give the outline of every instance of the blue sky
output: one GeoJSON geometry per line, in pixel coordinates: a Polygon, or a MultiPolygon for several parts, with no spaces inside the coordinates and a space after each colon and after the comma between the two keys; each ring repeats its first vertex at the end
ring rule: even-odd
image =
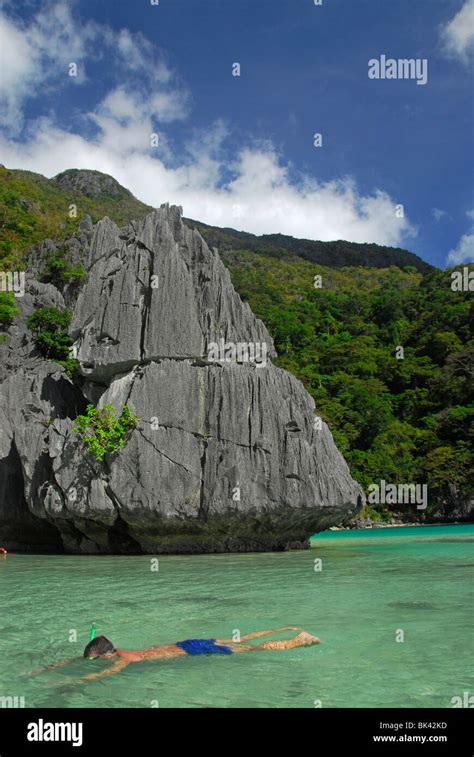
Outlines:
{"type": "Polygon", "coordinates": [[[404,246],[440,267],[473,259],[474,239],[473,156],[473,100],[474,0],[324,0],[316,7],[313,0],[162,0],[154,7],[149,0],[80,0],[66,3],[26,0],[21,4],[5,1],[0,23],[1,81],[0,161],[9,167],[27,168],[51,176],[69,167],[95,168],[112,174],[139,198],[153,205],[168,201],[183,205],[186,216],[259,233],[279,232],[316,239],[346,239],[404,246]],[[421,86],[413,79],[368,79],[368,60],[381,57],[427,59],[428,82],[421,86]],[[322,147],[314,147],[314,133],[322,133],[322,147]],[[233,63],[241,65],[240,76],[233,76],[233,63]],[[69,76],[71,62],[77,65],[77,76],[69,76]],[[158,146],[151,146],[151,134],[158,134],[158,146]]]}

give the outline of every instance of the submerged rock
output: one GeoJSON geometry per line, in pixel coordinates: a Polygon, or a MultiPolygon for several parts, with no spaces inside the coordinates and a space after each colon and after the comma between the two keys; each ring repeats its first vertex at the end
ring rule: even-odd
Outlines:
{"type": "Polygon", "coordinates": [[[34,264],[27,278],[27,292],[21,306],[25,317],[40,305],[67,301],[73,312],[71,332],[83,379],[79,386],[71,383],[58,365],[39,359],[25,325],[13,325],[6,344],[0,346],[3,365],[0,388],[0,542],[8,548],[63,549],[69,552],[133,553],[250,551],[306,547],[311,533],[345,521],[362,509],[363,494],[334,443],[328,427],[315,414],[314,402],[299,381],[270,362],[276,353],[268,331],[236,293],[216,250],[210,250],[198,232],[183,225],[180,208],[165,206],[121,230],[106,217],[88,232],[84,263],[88,275],[77,297],[36,281],[34,264]],[[99,463],[91,458],[72,428],[77,414],[83,412],[88,400],[98,404],[129,405],[141,420],[118,454],[99,463]],[[224,344],[227,351],[216,361],[215,350],[224,344]]]}

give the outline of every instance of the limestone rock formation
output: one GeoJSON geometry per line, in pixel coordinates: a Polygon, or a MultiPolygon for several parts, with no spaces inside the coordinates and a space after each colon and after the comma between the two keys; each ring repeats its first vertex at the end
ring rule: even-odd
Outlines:
{"type": "MultiPolygon", "coordinates": [[[[121,230],[106,217],[94,227],[86,220],[82,225],[83,262],[88,275],[79,292],[67,286],[63,292],[40,282],[41,254],[32,255],[22,307],[23,315],[10,329],[8,341],[0,347],[0,542],[9,548],[124,553],[251,551],[305,547],[310,534],[354,516],[362,506],[363,494],[334,443],[329,429],[315,414],[314,403],[299,381],[272,363],[276,353],[268,331],[236,293],[216,249],[210,250],[199,233],[183,224],[180,208],[164,206],[121,230]],[[99,463],[90,457],[73,429],[74,419],[88,403],[130,406],[141,420],[119,453],[99,463]],[[72,383],[59,365],[40,359],[24,320],[38,305],[68,305],[73,313],[71,333],[83,380],[72,383]],[[216,360],[213,350],[220,345],[229,351],[216,360]]],[[[70,244],[73,255],[78,255],[78,245],[70,244]]]]}

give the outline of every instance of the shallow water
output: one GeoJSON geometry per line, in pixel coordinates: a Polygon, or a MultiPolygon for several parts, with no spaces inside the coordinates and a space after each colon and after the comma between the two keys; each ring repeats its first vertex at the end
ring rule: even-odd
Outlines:
{"type": "Polygon", "coordinates": [[[451,697],[474,691],[474,679],[469,675],[473,658],[474,525],[329,532],[313,538],[311,551],[241,555],[160,556],[158,572],[152,570],[151,556],[123,557],[10,555],[0,562],[1,615],[0,620],[0,696],[24,697],[26,707],[151,707],[252,707],[285,707],[312,708],[319,699],[322,707],[451,707],[451,697]],[[117,646],[132,649],[189,638],[204,637],[231,638],[234,628],[244,632],[287,625],[300,626],[322,638],[323,644],[309,648],[147,662],[131,665],[119,674],[79,685],[66,680],[108,667],[112,663],[81,658],[92,620],[97,621],[97,633],[107,635],[117,646]],[[31,676],[31,670],[73,655],[79,658],[63,669],[31,676]],[[396,642],[397,629],[404,632],[404,642],[396,642]],[[322,560],[322,571],[315,570],[315,559],[322,560]],[[68,641],[75,629],[79,641],[68,641]]]}

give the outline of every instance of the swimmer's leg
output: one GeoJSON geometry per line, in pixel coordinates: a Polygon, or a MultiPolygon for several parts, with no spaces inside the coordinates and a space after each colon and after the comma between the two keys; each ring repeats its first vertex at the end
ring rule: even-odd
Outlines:
{"type": "Polygon", "coordinates": [[[244,645],[234,644],[230,645],[234,652],[260,650],[287,650],[300,647],[312,646],[321,643],[319,638],[306,632],[302,632],[290,640],[274,641],[270,641],[255,645],[244,645]]]}
{"type": "Polygon", "coordinates": [[[241,637],[239,642],[230,639],[224,640],[216,640],[216,643],[221,644],[239,643],[251,640],[257,638],[278,633],[285,631],[302,631],[302,629],[298,627],[280,627],[280,628],[258,631],[246,634],[241,637]]]}

